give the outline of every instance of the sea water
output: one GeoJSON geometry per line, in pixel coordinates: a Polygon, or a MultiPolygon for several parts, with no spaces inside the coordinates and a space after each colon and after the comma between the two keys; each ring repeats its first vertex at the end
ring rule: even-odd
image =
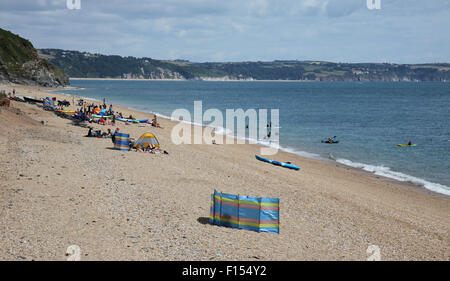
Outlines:
{"type": "Polygon", "coordinates": [[[68,94],[87,97],[101,101],[105,98],[107,104],[118,104],[143,111],[157,113],[163,116],[170,116],[175,109],[185,108],[193,112],[194,101],[203,101],[203,111],[212,108],[220,109],[225,116],[225,109],[279,109],[279,144],[282,149],[299,155],[332,160],[351,166],[360,168],[384,176],[421,185],[430,190],[450,195],[450,83],[402,82],[309,82],[305,83],[293,82],[215,82],[193,81],[141,81],[71,80],[71,86],[83,89],[62,91],[68,94]],[[321,140],[335,136],[340,144],[323,144],[321,140]],[[411,139],[417,147],[398,147],[397,144],[406,144],[411,139]]]}

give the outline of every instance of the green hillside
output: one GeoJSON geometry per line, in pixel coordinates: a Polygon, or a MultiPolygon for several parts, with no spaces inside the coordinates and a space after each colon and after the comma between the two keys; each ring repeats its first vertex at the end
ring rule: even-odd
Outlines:
{"type": "Polygon", "coordinates": [[[45,59],[40,58],[36,50],[33,46],[31,42],[6,30],[0,28],[0,83],[10,82],[29,85],[56,86],[63,86],[68,85],[68,77],[62,70],[57,68],[45,59]]]}
{"type": "Polygon", "coordinates": [[[450,81],[450,64],[446,63],[438,64],[425,64],[409,65],[378,63],[337,63],[317,61],[295,61],[249,62],[218,62],[196,63],[178,60],[172,61],[145,58],[125,57],[55,49],[39,49],[40,53],[48,57],[51,62],[61,69],[71,77],[84,78],[123,78],[146,79],[182,79],[215,80],[290,80],[313,81],[450,81]]]}

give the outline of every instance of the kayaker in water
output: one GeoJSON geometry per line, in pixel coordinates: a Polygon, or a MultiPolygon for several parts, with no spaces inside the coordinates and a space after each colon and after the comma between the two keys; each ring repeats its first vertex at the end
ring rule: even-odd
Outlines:
{"type": "Polygon", "coordinates": [[[412,145],[412,141],[410,140],[409,139],[408,145],[412,145]]]}
{"type": "Polygon", "coordinates": [[[329,144],[330,143],[334,142],[333,141],[333,140],[330,136],[328,139],[329,144]]]}

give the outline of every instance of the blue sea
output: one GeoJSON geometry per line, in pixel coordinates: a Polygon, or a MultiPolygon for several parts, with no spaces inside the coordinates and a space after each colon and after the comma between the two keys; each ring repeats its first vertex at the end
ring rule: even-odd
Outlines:
{"type": "Polygon", "coordinates": [[[306,83],[288,82],[216,82],[194,81],[136,81],[72,80],[70,85],[81,89],[61,91],[67,94],[86,97],[114,104],[118,104],[147,112],[153,112],[163,116],[170,116],[175,109],[185,108],[193,112],[194,101],[202,101],[204,111],[211,108],[217,108],[225,113],[225,109],[279,109],[279,144],[282,149],[299,155],[335,161],[372,172],[376,174],[421,185],[432,191],[450,195],[450,83],[372,82],[310,82],[306,83]],[[322,144],[321,140],[335,135],[340,144],[322,144]],[[398,147],[397,144],[405,144],[411,139],[417,147],[398,147]]]}

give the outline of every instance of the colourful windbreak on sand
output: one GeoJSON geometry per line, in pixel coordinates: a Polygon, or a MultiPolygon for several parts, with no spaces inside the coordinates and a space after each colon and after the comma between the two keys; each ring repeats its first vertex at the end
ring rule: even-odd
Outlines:
{"type": "Polygon", "coordinates": [[[262,198],[236,195],[221,193],[215,190],[211,197],[210,217],[209,218],[210,222],[217,225],[250,230],[260,232],[264,232],[279,233],[279,198],[262,198]]]}
{"type": "Polygon", "coordinates": [[[47,107],[54,110],[56,107],[55,100],[54,102],[51,98],[47,97],[48,98],[44,99],[44,103],[43,101],[44,107],[47,107]]]}
{"type": "Polygon", "coordinates": [[[114,149],[124,151],[129,151],[130,149],[130,141],[129,139],[130,135],[128,134],[119,133],[115,133],[114,149]]]}

